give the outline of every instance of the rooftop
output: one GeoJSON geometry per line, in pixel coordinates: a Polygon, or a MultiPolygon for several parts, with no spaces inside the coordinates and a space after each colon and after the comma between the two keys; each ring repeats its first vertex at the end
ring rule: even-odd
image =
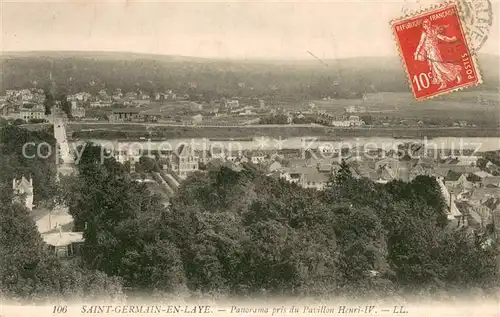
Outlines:
{"type": "Polygon", "coordinates": [[[500,188],[476,188],[472,193],[471,197],[470,195],[470,200],[473,201],[480,201],[488,199],[489,197],[493,197],[500,198],[500,188]]]}
{"type": "Polygon", "coordinates": [[[473,174],[481,178],[485,178],[491,176],[492,176],[492,175],[484,171],[480,171],[476,172],[473,174]]]}
{"type": "Polygon", "coordinates": [[[42,237],[45,242],[49,245],[54,246],[67,246],[73,243],[74,243],[84,242],[83,233],[81,232],[58,232],[56,233],[48,233],[42,234],[42,237]]]}
{"type": "Polygon", "coordinates": [[[315,182],[324,183],[328,182],[329,178],[329,177],[327,174],[319,172],[318,170],[315,170],[310,173],[308,173],[304,174],[304,181],[309,182],[315,182]]]}
{"type": "Polygon", "coordinates": [[[482,181],[483,185],[486,186],[491,185],[495,185],[500,184],[500,176],[487,176],[489,177],[485,177],[482,181]]]}
{"type": "Polygon", "coordinates": [[[30,194],[33,192],[33,188],[30,182],[23,176],[20,181],[15,180],[15,190],[19,190],[22,189],[24,193],[30,194]]]}
{"type": "Polygon", "coordinates": [[[445,181],[456,181],[464,174],[452,172],[451,171],[449,172],[448,173],[445,178],[445,181]]]}

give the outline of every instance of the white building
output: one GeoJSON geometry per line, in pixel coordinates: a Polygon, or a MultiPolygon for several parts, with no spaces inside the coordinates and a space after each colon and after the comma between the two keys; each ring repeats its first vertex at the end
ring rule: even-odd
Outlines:
{"type": "Polygon", "coordinates": [[[348,127],[352,124],[348,121],[344,121],[332,120],[330,123],[331,126],[340,127],[348,127]]]}
{"type": "Polygon", "coordinates": [[[366,108],[361,106],[349,106],[345,108],[345,111],[348,113],[359,113],[366,112],[366,108]]]}
{"type": "Polygon", "coordinates": [[[83,232],[63,232],[59,226],[59,232],[53,233],[43,233],[42,237],[44,241],[48,246],[51,252],[53,252],[56,256],[61,257],[68,257],[78,255],[80,254],[81,247],[84,243],[83,232]]]}
{"type": "Polygon", "coordinates": [[[179,176],[184,179],[188,177],[189,174],[198,170],[199,168],[199,157],[195,155],[194,151],[187,145],[183,145],[179,150],[179,154],[174,156],[174,170],[176,170],[179,176]]]}
{"type": "Polygon", "coordinates": [[[33,208],[33,201],[34,197],[33,188],[33,182],[31,176],[29,182],[24,176],[18,181],[15,179],[13,179],[13,190],[15,197],[15,199],[19,199],[22,197],[21,196],[25,195],[24,199],[24,205],[31,211],[33,208]]]}
{"type": "Polygon", "coordinates": [[[36,105],[31,108],[21,108],[19,111],[19,118],[27,121],[35,119],[43,119],[47,120],[47,116],[45,114],[45,108],[41,105],[36,105]]]}

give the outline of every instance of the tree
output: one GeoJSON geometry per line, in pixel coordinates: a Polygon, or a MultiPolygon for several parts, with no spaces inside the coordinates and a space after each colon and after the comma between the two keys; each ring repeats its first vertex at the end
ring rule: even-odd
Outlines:
{"type": "Polygon", "coordinates": [[[59,101],[61,102],[61,107],[62,111],[66,114],[69,119],[72,119],[73,117],[71,112],[72,108],[71,103],[68,101],[66,96],[64,94],[59,101]]]}
{"type": "Polygon", "coordinates": [[[118,279],[109,278],[101,272],[84,269],[74,264],[69,266],[62,264],[59,259],[49,252],[27,210],[22,205],[15,203],[13,204],[0,204],[0,288],[5,299],[17,301],[29,301],[33,302],[58,299],[75,299],[79,300],[88,299],[116,298],[122,295],[121,285],[118,279]]]}
{"type": "Polygon", "coordinates": [[[32,177],[34,185],[34,197],[35,203],[41,201],[52,201],[57,188],[55,177],[56,172],[55,155],[55,146],[56,142],[53,136],[47,131],[29,131],[23,128],[11,125],[0,127],[0,166],[2,167],[0,173],[0,183],[11,185],[14,178],[18,179],[24,176],[27,178],[32,177]]]}
{"type": "Polygon", "coordinates": [[[46,116],[51,115],[53,107],[54,107],[55,103],[54,96],[49,91],[45,91],[45,98],[44,102],[45,114],[46,116]]]}
{"type": "Polygon", "coordinates": [[[151,194],[145,185],[133,181],[125,171],[123,166],[107,155],[102,159],[104,150],[99,146],[87,142],[84,147],[78,167],[78,175],[66,178],[64,198],[75,221],[75,228],[84,232],[85,241],[82,261],[90,268],[99,270],[109,275],[122,278],[125,286],[137,290],[146,290],[154,287],[161,291],[173,290],[184,285],[184,274],[176,246],[170,242],[161,221],[163,214],[167,212],[159,197],[151,194]]]}

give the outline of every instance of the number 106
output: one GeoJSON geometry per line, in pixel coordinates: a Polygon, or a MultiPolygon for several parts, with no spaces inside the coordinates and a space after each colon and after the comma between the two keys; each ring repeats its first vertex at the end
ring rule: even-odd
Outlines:
{"type": "Polygon", "coordinates": [[[60,314],[62,313],[63,314],[67,312],[67,306],[65,305],[63,306],[54,306],[53,309],[53,314],[59,313],[60,314]]]}

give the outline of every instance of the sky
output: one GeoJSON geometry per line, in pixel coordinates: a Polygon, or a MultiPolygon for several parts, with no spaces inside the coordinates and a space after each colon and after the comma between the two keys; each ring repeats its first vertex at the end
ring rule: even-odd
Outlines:
{"type": "MultiPolygon", "coordinates": [[[[4,51],[113,51],[220,58],[267,59],[310,59],[311,53],[321,59],[367,56],[388,56],[397,54],[389,22],[401,16],[403,8],[415,9],[439,0],[420,0],[421,5],[414,0],[381,0],[310,2],[255,1],[251,2],[217,2],[115,1],[70,1],[42,3],[37,0],[26,2],[0,0],[1,24],[0,48],[4,51]]],[[[488,40],[480,50],[485,53],[500,55],[500,0],[493,0],[493,21],[488,40]]]]}

